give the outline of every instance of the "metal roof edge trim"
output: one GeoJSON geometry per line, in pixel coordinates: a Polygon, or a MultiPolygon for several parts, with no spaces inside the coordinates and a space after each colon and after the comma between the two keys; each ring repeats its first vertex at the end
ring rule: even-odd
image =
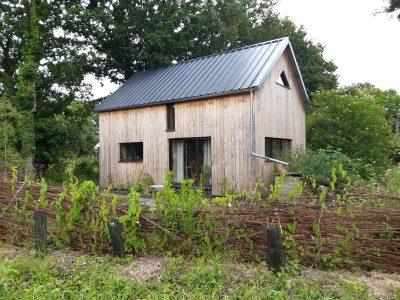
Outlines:
{"type": "Polygon", "coordinates": [[[293,48],[289,39],[289,37],[285,37],[280,39],[284,42],[281,47],[281,48],[275,51],[280,51],[276,53],[273,61],[270,65],[264,76],[262,78],[257,86],[260,87],[264,84],[275,66],[277,62],[286,49],[289,48],[290,50],[290,55],[293,62],[295,66],[295,71],[297,79],[300,83],[302,92],[308,104],[310,104],[310,100],[304,82],[302,78],[300,69],[295,56],[293,48]]]}
{"type": "Polygon", "coordinates": [[[288,40],[288,45],[290,49],[291,55],[292,58],[295,65],[297,74],[297,78],[300,82],[302,88],[303,94],[303,95],[306,99],[308,104],[310,104],[310,100],[302,77],[300,69],[295,56],[293,48],[291,44],[290,40],[288,40]]]}

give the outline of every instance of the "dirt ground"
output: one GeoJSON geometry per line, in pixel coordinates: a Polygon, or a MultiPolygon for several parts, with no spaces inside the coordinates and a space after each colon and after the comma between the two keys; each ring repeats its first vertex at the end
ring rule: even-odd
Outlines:
{"type": "MultiPolygon", "coordinates": [[[[365,284],[368,291],[374,294],[377,299],[396,299],[396,290],[400,288],[400,274],[395,274],[383,273],[375,271],[366,271],[354,272],[343,270],[332,271],[328,270],[321,270],[313,268],[304,268],[301,273],[302,278],[306,281],[318,283],[321,287],[327,286],[331,289],[338,285],[340,281],[346,281],[365,284]]],[[[118,263],[114,262],[111,257],[103,256],[105,257],[96,257],[96,260],[112,263],[122,272],[120,273],[128,278],[136,280],[141,283],[160,279],[163,273],[167,258],[154,256],[145,256],[137,258],[133,258],[131,262],[118,263]]],[[[223,266],[231,270],[234,275],[231,282],[236,282],[267,271],[265,267],[259,265],[239,263],[228,263],[223,266]]],[[[52,259],[61,265],[67,268],[71,267],[76,262],[89,257],[89,255],[79,252],[58,250],[50,253],[52,259]]],[[[22,259],[28,259],[34,257],[35,251],[15,247],[0,245],[0,259],[7,261],[22,259]]],[[[341,287],[337,286],[338,290],[341,287]]]]}

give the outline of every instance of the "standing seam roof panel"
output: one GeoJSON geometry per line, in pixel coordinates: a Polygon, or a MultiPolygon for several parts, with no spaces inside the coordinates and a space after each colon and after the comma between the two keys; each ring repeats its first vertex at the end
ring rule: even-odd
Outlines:
{"type": "MultiPolygon", "coordinates": [[[[287,37],[266,42],[195,59],[161,68],[138,72],[128,80],[115,92],[97,106],[95,110],[99,112],[103,111],[116,110],[156,104],[158,103],[173,102],[232,93],[260,87],[264,82],[283,51],[289,47],[292,57],[294,53],[287,37]]],[[[308,100],[308,97],[296,62],[296,70],[304,95],[308,100]]]]}

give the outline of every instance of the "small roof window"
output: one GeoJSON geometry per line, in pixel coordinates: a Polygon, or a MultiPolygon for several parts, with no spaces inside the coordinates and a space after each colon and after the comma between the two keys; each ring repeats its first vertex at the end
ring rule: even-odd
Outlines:
{"type": "Polygon", "coordinates": [[[276,82],[278,84],[287,88],[291,88],[290,87],[288,80],[284,71],[282,71],[276,82]]]}

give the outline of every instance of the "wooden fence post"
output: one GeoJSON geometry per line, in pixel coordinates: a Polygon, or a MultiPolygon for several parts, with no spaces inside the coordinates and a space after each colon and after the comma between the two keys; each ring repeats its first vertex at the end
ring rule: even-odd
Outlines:
{"type": "Polygon", "coordinates": [[[118,218],[115,218],[110,221],[108,225],[109,233],[113,249],[114,255],[124,259],[125,256],[124,245],[122,235],[122,225],[119,221],[118,218]]]}
{"type": "Polygon", "coordinates": [[[275,272],[279,272],[283,268],[285,267],[284,251],[282,241],[281,230],[279,226],[276,226],[272,228],[267,228],[267,261],[269,268],[275,272]]]}
{"type": "Polygon", "coordinates": [[[37,251],[44,252],[46,251],[47,239],[47,213],[44,211],[35,211],[34,213],[35,227],[35,247],[37,251]]]}

